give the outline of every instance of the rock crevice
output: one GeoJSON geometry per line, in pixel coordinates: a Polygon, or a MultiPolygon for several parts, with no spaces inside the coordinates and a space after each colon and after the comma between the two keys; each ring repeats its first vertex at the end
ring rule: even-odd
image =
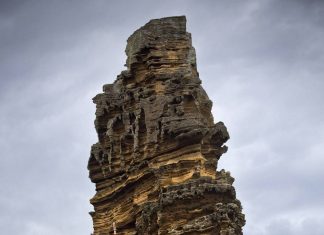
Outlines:
{"type": "Polygon", "coordinates": [[[228,150],[224,144],[230,137],[222,121],[215,124],[211,112],[212,104],[202,87],[197,70],[195,52],[191,42],[191,36],[186,30],[186,17],[180,16],[152,20],[132,34],[127,41],[127,70],[121,72],[114,83],[103,86],[103,92],[93,98],[96,108],[95,128],[98,134],[98,142],[92,146],[88,167],[91,181],[96,184],[96,195],[90,200],[95,210],[91,213],[95,235],[117,234],[207,234],[232,235],[241,234],[245,221],[240,202],[236,199],[235,190],[232,184],[234,180],[225,170],[217,171],[217,163],[222,154],[228,150]]]}

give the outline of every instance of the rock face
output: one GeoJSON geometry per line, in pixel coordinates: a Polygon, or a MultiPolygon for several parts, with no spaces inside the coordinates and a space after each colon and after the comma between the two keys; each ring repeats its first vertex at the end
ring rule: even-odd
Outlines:
{"type": "Polygon", "coordinates": [[[180,16],[152,20],[129,37],[126,49],[127,59],[127,70],[121,72],[113,84],[104,85],[102,93],[92,99],[96,105],[96,116],[95,125],[99,141],[92,146],[88,167],[91,181],[96,184],[96,195],[90,200],[95,210],[91,213],[95,235],[120,234],[206,234],[232,235],[242,234],[242,227],[245,223],[240,202],[236,199],[235,190],[232,184],[234,180],[228,172],[216,170],[219,157],[228,150],[224,144],[230,138],[223,122],[214,123],[211,112],[212,104],[202,87],[197,70],[195,51],[191,43],[191,35],[186,32],[186,17],[180,16]]]}

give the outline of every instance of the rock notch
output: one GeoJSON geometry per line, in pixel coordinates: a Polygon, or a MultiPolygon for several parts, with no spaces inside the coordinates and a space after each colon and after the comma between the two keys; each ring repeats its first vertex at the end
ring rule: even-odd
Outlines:
{"type": "Polygon", "coordinates": [[[94,235],[119,234],[199,234],[240,235],[245,221],[240,202],[236,199],[235,190],[232,184],[234,180],[225,170],[217,171],[217,164],[220,156],[228,150],[224,143],[230,138],[223,122],[214,123],[211,111],[212,104],[203,88],[197,71],[195,51],[191,42],[191,36],[186,30],[186,17],[180,16],[152,20],[144,26],[137,30],[128,38],[126,50],[127,58],[127,70],[121,72],[114,83],[103,86],[103,92],[92,98],[97,107],[95,125],[99,141],[92,146],[88,167],[91,180],[96,186],[96,195],[90,200],[95,209],[91,213],[94,229],[94,235]]]}

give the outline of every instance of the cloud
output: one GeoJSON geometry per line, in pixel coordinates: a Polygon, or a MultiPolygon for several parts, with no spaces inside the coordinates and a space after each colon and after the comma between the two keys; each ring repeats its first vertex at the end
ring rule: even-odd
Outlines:
{"type": "Polygon", "coordinates": [[[53,2],[25,1],[2,1],[0,9],[0,111],[0,145],[2,152],[0,160],[1,183],[0,200],[0,227],[4,234],[89,234],[91,230],[91,218],[87,213],[92,209],[88,201],[95,191],[93,184],[89,181],[86,166],[91,145],[97,141],[93,123],[95,109],[91,99],[105,83],[111,83],[122,69],[126,59],[124,53],[127,36],[150,19],[173,15],[186,15],[198,59],[198,67],[203,84],[214,104],[213,111],[216,121],[223,120],[230,131],[229,151],[220,160],[219,167],[230,171],[236,179],[235,185],[238,197],[242,202],[247,221],[243,233],[254,235],[281,234],[324,234],[324,229],[321,224],[323,207],[323,175],[321,167],[323,163],[324,117],[322,102],[324,98],[323,59],[324,45],[323,13],[324,9],[322,1],[286,1],[270,0],[237,2],[231,1],[157,1],[153,4],[149,1],[121,1],[115,2],[98,0],[90,3],[86,1],[53,2]]]}

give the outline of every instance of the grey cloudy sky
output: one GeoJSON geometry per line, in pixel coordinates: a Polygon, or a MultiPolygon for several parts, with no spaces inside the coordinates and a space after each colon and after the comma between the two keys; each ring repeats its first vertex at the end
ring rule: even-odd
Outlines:
{"type": "Polygon", "coordinates": [[[86,1],[37,1],[1,0],[0,5],[0,168],[0,231],[4,234],[39,235],[70,235],[91,234],[92,224],[88,211],[92,210],[88,200],[94,193],[94,185],[88,180],[87,163],[91,144],[96,142],[96,135],[93,123],[95,107],[90,98],[100,92],[103,84],[112,82],[123,68],[126,58],[124,52],[127,37],[150,19],[176,15],[186,15],[188,30],[192,35],[197,54],[198,67],[203,84],[214,104],[213,111],[216,121],[224,121],[230,131],[229,151],[220,160],[219,167],[230,171],[236,179],[237,196],[242,202],[247,221],[243,233],[249,235],[324,235],[324,104],[324,2],[312,0],[198,1],[183,0],[147,1],[107,1],[102,0],[86,1]]]}

